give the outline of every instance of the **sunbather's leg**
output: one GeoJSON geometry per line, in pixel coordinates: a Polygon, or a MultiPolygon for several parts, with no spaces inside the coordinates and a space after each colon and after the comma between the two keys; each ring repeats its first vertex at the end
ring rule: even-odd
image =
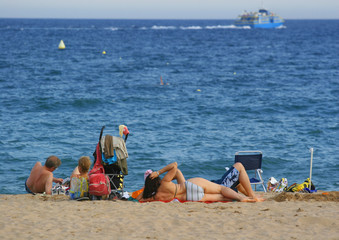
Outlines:
{"type": "Polygon", "coordinates": [[[248,194],[242,185],[239,183],[237,187],[236,187],[238,191],[242,193],[247,196],[248,196],[248,194]]]}
{"type": "Polygon", "coordinates": [[[243,193],[249,197],[255,199],[262,200],[264,199],[259,199],[256,197],[254,192],[251,186],[249,178],[246,171],[244,167],[241,163],[238,162],[233,165],[239,172],[239,182],[240,182],[238,190],[243,193]]]}
{"type": "Polygon", "coordinates": [[[201,201],[223,201],[232,200],[243,201],[247,199],[247,198],[227,187],[217,184],[211,182],[205,179],[201,178],[193,178],[188,180],[189,181],[203,188],[205,194],[201,201]]]}

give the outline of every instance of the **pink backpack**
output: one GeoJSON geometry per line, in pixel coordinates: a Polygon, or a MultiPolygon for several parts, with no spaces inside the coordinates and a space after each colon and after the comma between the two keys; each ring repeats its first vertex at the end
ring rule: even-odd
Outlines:
{"type": "Polygon", "coordinates": [[[96,148],[97,158],[92,170],[89,173],[89,193],[90,195],[99,196],[109,195],[111,192],[110,182],[109,178],[105,174],[105,173],[104,169],[102,165],[102,161],[99,143],[98,144],[96,148]]]}
{"type": "Polygon", "coordinates": [[[100,173],[98,174],[91,174],[89,178],[89,194],[97,196],[100,196],[109,195],[111,191],[110,182],[109,177],[104,174],[100,173]]]}

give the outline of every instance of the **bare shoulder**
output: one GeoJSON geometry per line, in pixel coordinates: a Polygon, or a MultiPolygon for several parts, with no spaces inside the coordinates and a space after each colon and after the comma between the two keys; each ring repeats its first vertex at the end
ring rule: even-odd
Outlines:
{"type": "Polygon", "coordinates": [[[53,179],[53,173],[43,168],[42,167],[41,172],[40,170],[38,174],[40,179],[47,179],[45,180],[53,179]]]}
{"type": "Polygon", "coordinates": [[[37,169],[42,167],[42,166],[41,162],[36,162],[33,168],[33,169],[37,169]]]}
{"type": "Polygon", "coordinates": [[[173,191],[173,194],[175,190],[175,186],[176,184],[172,182],[162,182],[158,190],[158,193],[172,193],[173,191]]]}
{"type": "Polygon", "coordinates": [[[75,167],[75,168],[72,173],[72,175],[75,175],[80,174],[78,167],[79,166],[75,167]]]}
{"type": "Polygon", "coordinates": [[[159,188],[169,188],[175,185],[174,183],[170,181],[171,182],[165,181],[161,181],[161,184],[159,188]]]}
{"type": "Polygon", "coordinates": [[[41,173],[41,171],[43,168],[40,162],[36,162],[34,166],[31,171],[30,177],[33,177],[34,178],[40,175],[41,173]]]}
{"type": "Polygon", "coordinates": [[[49,171],[44,169],[41,173],[43,175],[48,177],[52,177],[53,179],[53,173],[49,171]]]}

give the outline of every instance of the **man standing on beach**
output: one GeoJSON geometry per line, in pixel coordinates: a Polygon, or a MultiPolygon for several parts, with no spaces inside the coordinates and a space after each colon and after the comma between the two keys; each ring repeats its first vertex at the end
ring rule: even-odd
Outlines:
{"type": "Polygon", "coordinates": [[[54,156],[49,156],[46,160],[45,164],[43,167],[40,162],[36,162],[36,163],[31,171],[29,178],[26,180],[25,184],[25,188],[28,193],[42,193],[51,194],[52,186],[53,182],[58,183],[62,183],[63,179],[59,178],[54,178],[53,175],[53,171],[54,171],[61,165],[61,161],[58,157],[54,156]]]}

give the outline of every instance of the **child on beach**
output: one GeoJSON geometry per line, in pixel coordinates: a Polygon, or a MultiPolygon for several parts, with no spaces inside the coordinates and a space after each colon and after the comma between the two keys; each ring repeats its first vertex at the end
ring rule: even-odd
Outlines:
{"type": "Polygon", "coordinates": [[[88,197],[88,173],[91,163],[90,158],[87,156],[82,156],[78,161],[78,165],[74,170],[71,176],[70,181],[70,198],[73,199],[78,199],[86,197],[88,197]]]}

